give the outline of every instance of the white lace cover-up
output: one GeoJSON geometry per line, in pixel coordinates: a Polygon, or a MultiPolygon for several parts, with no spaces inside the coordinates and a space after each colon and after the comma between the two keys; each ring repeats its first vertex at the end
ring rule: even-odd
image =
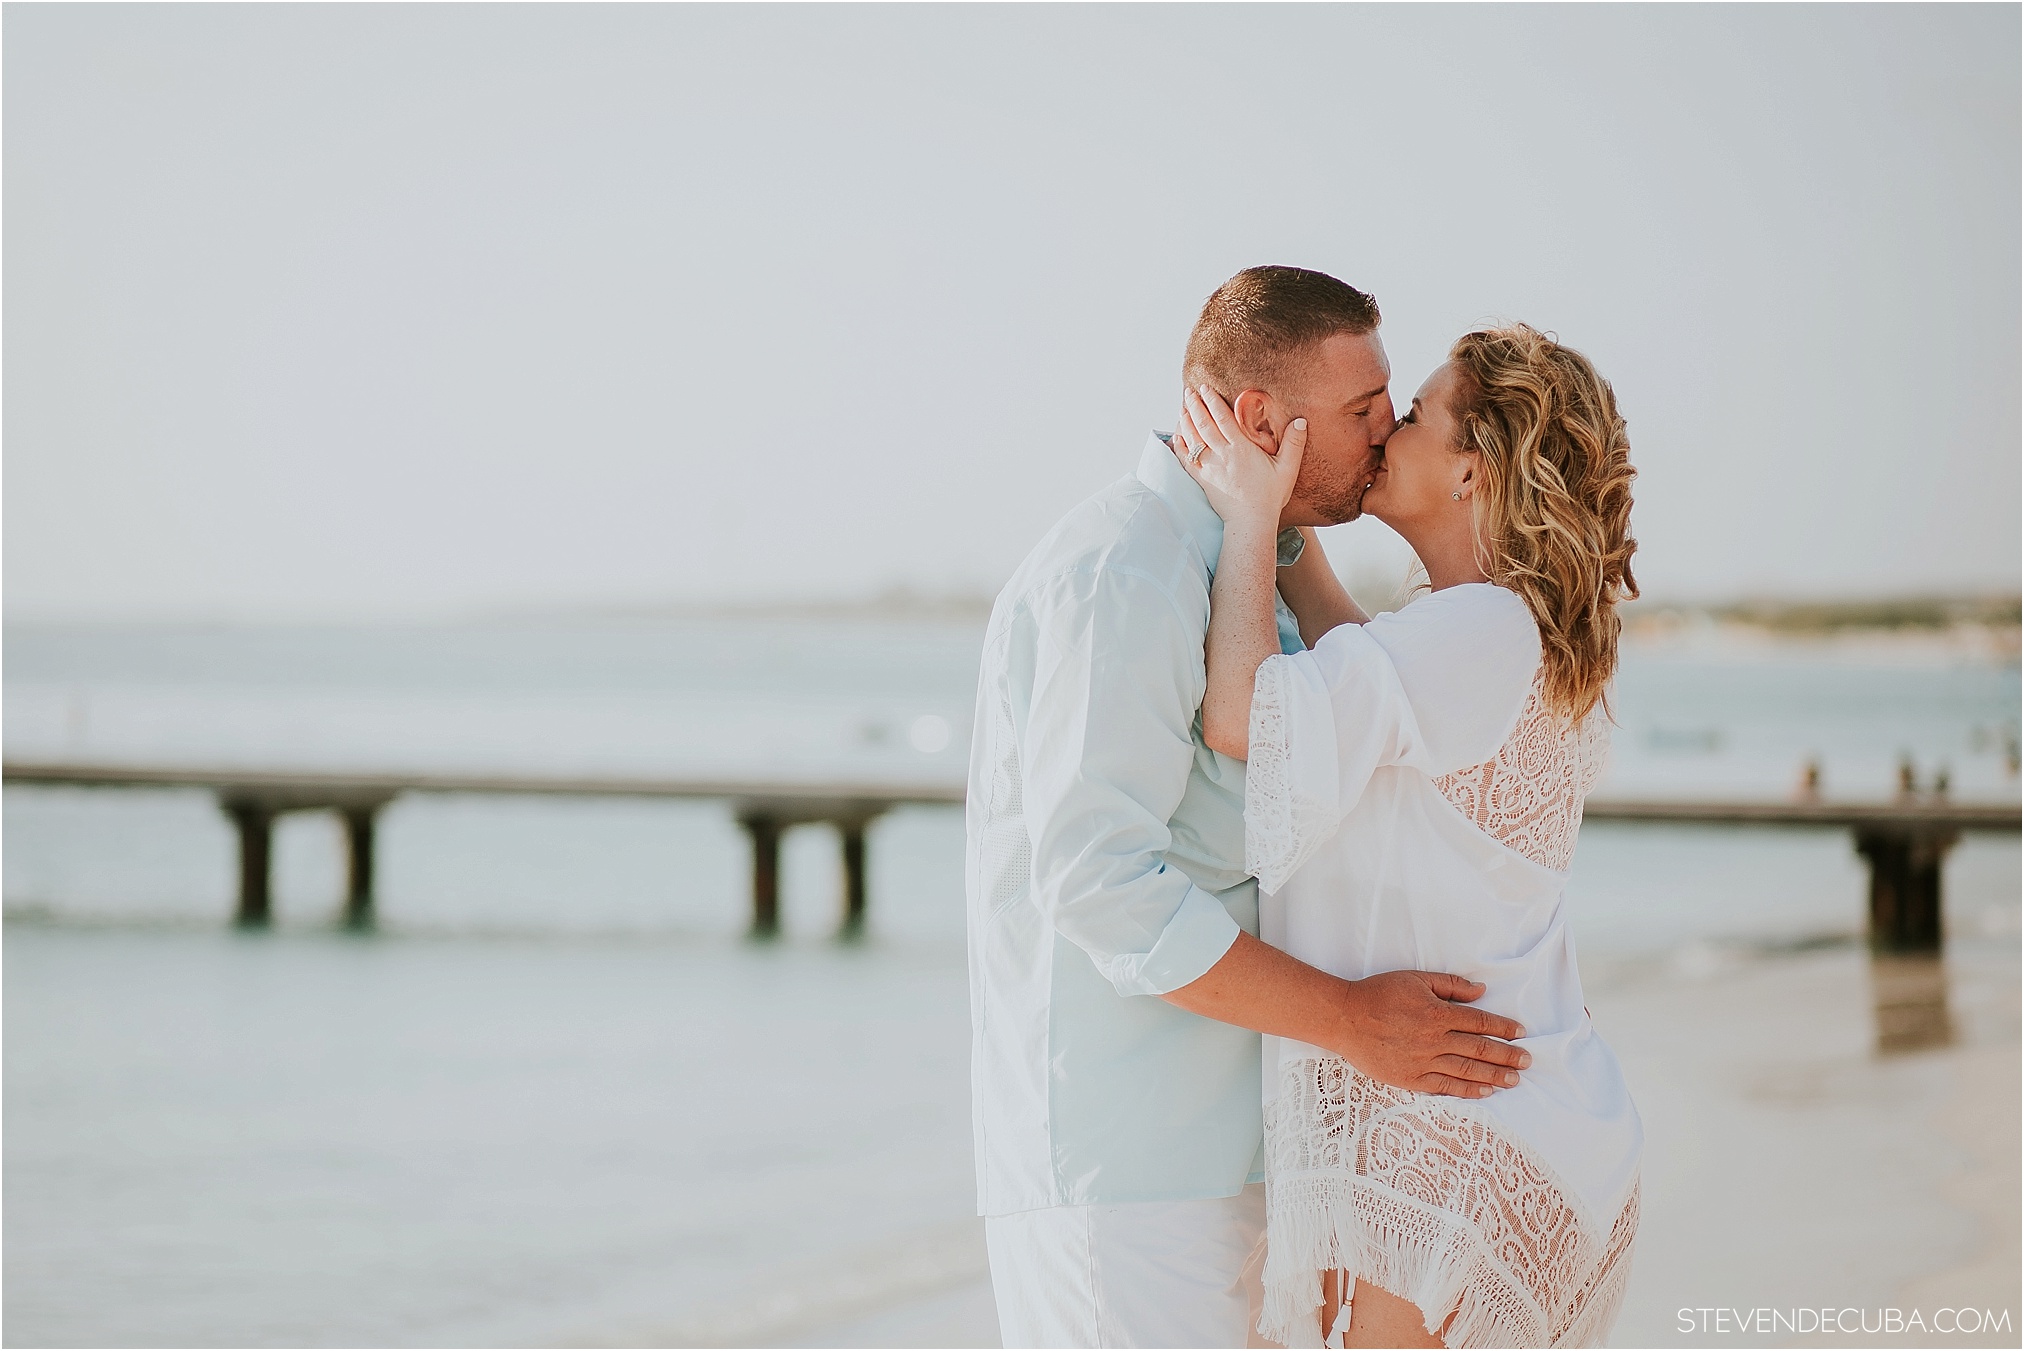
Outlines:
{"type": "Polygon", "coordinates": [[[1260,877],[1262,937],[1301,959],[1349,979],[1395,969],[1449,970],[1487,983],[1479,1006],[1520,1020],[1533,1061],[1517,1086],[1480,1101],[1425,1095],[1381,1085],[1316,1047],[1268,1036],[1264,1055],[1268,1233],[1263,1332],[1290,1346],[1320,1346],[1321,1271],[1341,1268],[1416,1304],[1451,1346],[1586,1346],[1603,1344],[1622,1300],[1637,1222],[1641,1125],[1614,1058],[1584,1010],[1563,895],[1584,797],[1601,770],[1608,724],[1599,710],[1576,726],[1551,714],[1541,698],[1538,632],[1520,598],[1500,587],[1468,584],[1433,593],[1396,613],[1327,634],[1310,652],[1268,658],[1258,673],[1252,711],[1246,805],[1247,865],[1260,877]]]}

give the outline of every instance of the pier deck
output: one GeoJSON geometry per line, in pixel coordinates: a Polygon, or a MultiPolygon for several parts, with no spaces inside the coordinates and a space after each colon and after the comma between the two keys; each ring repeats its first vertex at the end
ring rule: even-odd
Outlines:
{"type": "MultiPolygon", "coordinates": [[[[276,770],[218,767],[16,761],[0,767],[7,783],[128,788],[193,788],[212,792],[239,835],[238,924],[258,927],[269,920],[270,847],[273,818],[295,810],[332,810],[342,816],[349,841],[346,922],[363,927],[372,922],[375,818],[384,805],[408,793],[551,795],[723,800],[752,841],[752,933],[763,938],[778,931],[778,852],[781,833],[791,825],[823,821],[838,827],[846,882],[841,931],[860,931],[867,907],[864,831],[871,821],[897,805],[962,803],[966,786],[958,780],[808,780],[276,770]]],[[[1585,806],[1586,821],[1852,831],[1856,849],[1870,864],[1869,930],[1872,947],[1889,952],[1937,951],[1942,939],[1941,865],[1963,831],[2019,832],[2021,811],[2017,803],[1956,802],[1944,797],[1906,794],[1892,800],[1836,802],[1811,799],[1732,801],[1592,797],[1585,806]]]]}

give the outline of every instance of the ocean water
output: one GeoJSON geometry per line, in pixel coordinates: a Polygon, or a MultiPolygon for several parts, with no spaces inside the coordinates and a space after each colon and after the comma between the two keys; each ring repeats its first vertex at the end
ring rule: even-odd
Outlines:
{"type": "MultiPolygon", "coordinates": [[[[415,797],[382,815],[378,931],[337,932],[342,837],[327,815],[285,817],[276,837],[276,928],[232,932],[233,836],[205,793],[8,787],[5,796],[5,1330],[9,1344],[716,1344],[779,1341],[976,1279],[983,1261],[971,1212],[960,811],[909,807],[873,823],[867,938],[835,943],[841,881],[833,832],[815,825],[789,832],[783,856],[783,941],[745,943],[747,846],[721,805],[547,798],[415,797]]],[[[684,772],[961,779],[980,628],[961,624],[700,620],[383,629],[7,628],[4,749],[17,758],[647,774],[684,772]]],[[[1615,699],[1620,726],[1606,792],[1782,796],[1812,757],[1831,796],[1887,797],[1901,755],[1927,780],[1944,764],[1955,796],[2016,800],[2017,656],[1967,635],[1911,642],[1776,642],[1713,630],[1630,646],[1615,699]]],[[[1864,873],[1844,834],[1589,826],[1575,860],[1574,923],[1587,961],[1695,960],[1728,944],[1772,948],[1850,941],[1861,931],[1864,873]]],[[[2016,949],[2019,849],[2013,836],[1965,840],[1947,865],[1951,940],[2016,949]]]]}

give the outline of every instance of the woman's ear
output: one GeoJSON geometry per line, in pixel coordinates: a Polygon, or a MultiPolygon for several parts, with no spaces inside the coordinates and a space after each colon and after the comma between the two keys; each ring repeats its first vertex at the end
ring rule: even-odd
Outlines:
{"type": "Polygon", "coordinates": [[[1455,500],[1465,502],[1473,495],[1476,461],[1475,455],[1464,452],[1461,457],[1464,464],[1463,471],[1457,479],[1450,480],[1456,485],[1450,496],[1455,500]]]}
{"type": "Polygon", "coordinates": [[[1279,439],[1271,421],[1271,402],[1268,395],[1258,389],[1245,389],[1238,394],[1232,406],[1232,410],[1239,426],[1250,440],[1267,454],[1277,455],[1279,439]]]}

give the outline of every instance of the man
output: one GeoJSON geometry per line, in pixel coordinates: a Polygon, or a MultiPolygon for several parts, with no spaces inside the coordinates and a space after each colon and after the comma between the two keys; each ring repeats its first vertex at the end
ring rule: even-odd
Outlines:
{"type": "MultiPolygon", "coordinates": [[[[1424,1091],[1478,1095],[1514,1081],[1524,1053],[1495,1039],[1523,1035],[1514,1023],[1466,1006],[1483,988],[1453,975],[1401,971],[1350,983],[1305,965],[1258,940],[1256,885],[1243,873],[1243,765],[1203,745],[1204,641],[1223,524],[1157,433],[1131,475],[1072,510],[1034,549],[997,599],[985,644],[969,782],[967,879],[974,1041],[973,1102],[980,1199],[1006,1346],[1244,1346],[1252,1319],[1242,1273],[1263,1228],[1260,1032],[1287,1036],[1336,1052],[1378,1080],[1424,1091]]],[[[1298,557],[1300,527],[1353,519],[1394,419],[1375,302],[1332,276],[1266,266],[1239,273],[1209,298],[1187,346],[1185,385],[1217,388],[1268,452],[1297,417],[1307,422],[1306,456],[1282,522],[1282,564],[1298,557]]],[[[1281,643],[1298,651],[1298,627],[1281,604],[1281,643]]]]}

